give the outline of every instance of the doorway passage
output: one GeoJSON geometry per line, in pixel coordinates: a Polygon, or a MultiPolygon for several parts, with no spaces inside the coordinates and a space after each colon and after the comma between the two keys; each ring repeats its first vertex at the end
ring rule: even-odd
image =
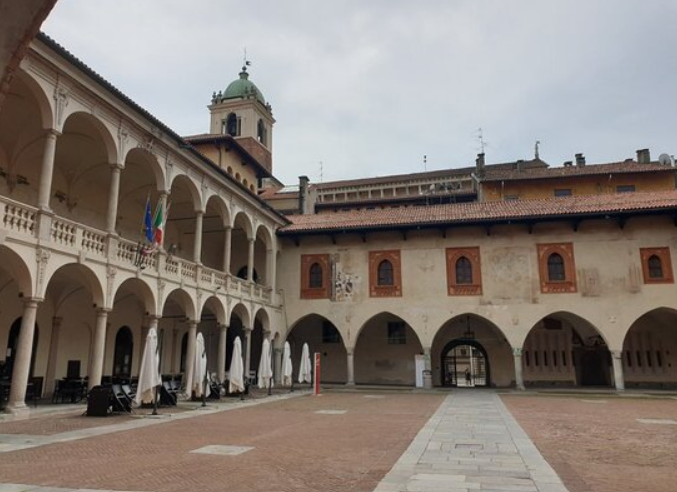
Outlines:
{"type": "Polygon", "coordinates": [[[486,352],[482,345],[474,340],[466,339],[458,339],[452,341],[447,344],[442,352],[442,378],[443,386],[454,387],[485,387],[489,386],[489,366],[486,352]]]}

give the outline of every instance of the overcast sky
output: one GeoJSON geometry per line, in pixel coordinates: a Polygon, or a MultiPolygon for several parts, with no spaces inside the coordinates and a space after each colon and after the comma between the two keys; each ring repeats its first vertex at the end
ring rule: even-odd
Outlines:
{"type": "Polygon", "coordinates": [[[541,158],[555,166],[583,151],[589,162],[608,162],[633,157],[636,149],[650,147],[653,159],[662,153],[677,154],[677,2],[673,0],[418,0],[322,0],[246,1],[206,0],[59,0],[42,29],[180,135],[208,132],[208,106],[213,91],[222,90],[239,75],[245,46],[251,63],[250,76],[271,104],[277,121],[274,131],[274,175],[291,185],[302,173],[319,182],[321,161],[324,181],[452,168],[472,165],[479,148],[477,129],[483,128],[488,163],[532,158],[536,139],[541,141],[541,158]]]}

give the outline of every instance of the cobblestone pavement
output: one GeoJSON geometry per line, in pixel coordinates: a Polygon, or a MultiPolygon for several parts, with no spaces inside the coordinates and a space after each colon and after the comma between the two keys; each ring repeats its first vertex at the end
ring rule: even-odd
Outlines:
{"type": "Polygon", "coordinates": [[[489,390],[458,390],[448,397],[420,432],[392,469],[378,485],[374,492],[470,492],[474,491],[493,492],[516,491],[529,492],[568,492],[557,475],[542,457],[536,448],[504,406],[497,394],[489,390]]]}
{"type": "Polygon", "coordinates": [[[501,397],[510,411],[533,440],[540,451],[557,472],[571,492],[677,492],[677,401],[673,398],[633,398],[610,395],[597,396],[571,395],[565,396],[527,396],[510,395],[501,397]]]}
{"type": "Polygon", "coordinates": [[[378,398],[362,393],[328,393],[318,397],[304,396],[286,399],[276,398],[247,402],[247,407],[229,404],[226,411],[213,405],[209,410],[195,410],[164,419],[141,419],[50,435],[2,434],[0,438],[7,446],[0,458],[0,492],[27,490],[34,492],[53,492],[61,490],[96,490],[178,492],[235,490],[239,492],[276,491],[370,492],[390,469],[445,398],[441,394],[400,394],[379,392],[378,398]]]}

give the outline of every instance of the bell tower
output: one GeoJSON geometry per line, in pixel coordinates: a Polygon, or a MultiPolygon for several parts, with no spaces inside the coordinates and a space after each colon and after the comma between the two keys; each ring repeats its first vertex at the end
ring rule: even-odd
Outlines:
{"type": "Polygon", "coordinates": [[[230,135],[243,147],[264,167],[272,174],[272,154],[273,128],[275,121],[272,114],[272,107],[265,99],[262,93],[249,78],[247,66],[250,62],[246,62],[239,74],[239,78],[230,83],[224,91],[214,92],[209,106],[211,118],[210,127],[210,134],[230,135]]]}

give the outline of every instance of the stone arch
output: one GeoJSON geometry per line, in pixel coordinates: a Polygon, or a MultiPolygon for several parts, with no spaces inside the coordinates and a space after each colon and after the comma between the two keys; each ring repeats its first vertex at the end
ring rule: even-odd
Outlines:
{"type": "Polygon", "coordinates": [[[92,308],[101,308],[105,307],[105,303],[104,288],[97,273],[91,269],[88,265],[80,263],[67,263],[59,266],[46,278],[45,285],[45,293],[53,296],[55,313],[58,313],[60,307],[72,294],[72,283],[79,284],[88,289],[93,304],[92,308]]]}
{"type": "Polygon", "coordinates": [[[168,293],[168,294],[162,302],[162,310],[163,312],[168,302],[173,302],[177,304],[183,312],[187,320],[198,320],[199,318],[194,299],[187,291],[180,287],[178,287],[168,293]]]}
{"type": "MultiPolygon", "coordinates": [[[[231,244],[230,273],[237,276],[239,271],[244,268],[246,273],[248,266],[249,258],[249,240],[253,237],[253,225],[251,219],[244,211],[241,210],[234,213],[231,234],[231,244]]],[[[243,278],[248,275],[244,274],[243,278]]]]}
{"type": "Polygon", "coordinates": [[[193,211],[204,211],[200,190],[193,180],[186,174],[177,173],[172,179],[170,188],[173,196],[175,187],[182,185],[187,189],[193,204],[193,211]]]}
{"type": "MultiPolygon", "coordinates": [[[[485,317],[471,312],[465,312],[452,317],[443,322],[437,330],[432,340],[431,353],[431,367],[434,384],[442,386],[455,386],[459,384],[458,371],[464,371],[466,367],[470,367],[469,362],[457,363],[458,354],[452,352],[455,347],[476,347],[483,356],[483,360],[476,359],[477,365],[472,365],[472,381],[480,381],[479,386],[489,386],[508,387],[512,385],[515,377],[512,348],[503,330],[492,321],[485,317]]],[[[468,357],[474,357],[471,351],[468,357]]]]}
{"type": "Polygon", "coordinates": [[[226,203],[218,194],[214,193],[207,199],[205,207],[205,214],[203,220],[201,248],[201,262],[207,267],[217,270],[224,270],[226,256],[225,251],[226,237],[229,232],[231,220],[230,212],[226,203]]]}
{"type": "Polygon", "coordinates": [[[220,324],[227,324],[228,319],[226,312],[226,307],[223,302],[222,299],[215,295],[211,295],[205,299],[201,306],[198,306],[199,311],[202,315],[205,309],[209,309],[216,317],[216,321],[220,324]]]}
{"type": "Polygon", "coordinates": [[[19,295],[28,298],[33,297],[34,293],[33,289],[34,281],[31,271],[20,255],[10,248],[4,245],[0,245],[0,261],[1,269],[6,271],[12,279],[18,286],[18,291],[19,295]]]}
{"type": "Polygon", "coordinates": [[[251,327],[251,315],[247,307],[242,303],[237,303],[231,308],[229,315],[229,319],[232,319],[233,315],[239,317],[244,327],[251,327]]]}
{"type": "Polygon", "coordinates": [[[269,251],[273,252],[273,239],[269,229],[264,224],[260,224],[256,229],[254,249],[254,268],[258,274],[258,282],[269,286],[271,283],[271,274],[270,270],[273,262],[272,253],[269,255],[269,251]]]}
{"type": "Polygon", "coordinates": [[[134,297],[139,301],[139,305],[144,315],[154,316],[158,314],[157,308],[158,304],[154,293],[150,286],[143,280],[135,277],[130,277],[121,281],[112,295],[113,303],[112,308],[115,309],[115,305],[127,298],[134,297]]]}
{"type": "Polygon", "coordinates": [[[622,365],[626,388],[677,388],[677,308],[662,306],[648,310],[632,322],[625,333],[621,353],[622,365]]]}
{"type": "Polygon", "coordinates": [[[256,311],[254,319],[260,321],[264,333],[269,333],[272,331],[271,324],[271,319],[269,313],[265,307],[259,307],[256,311]]]}
{"type": "Polygon", "coordinates": [[[63,123],[61,127],[61,139],[66,131],[66,127],[73,118],[86,118],[87,122],[93,126],[98,131],[106,150],[107,164],[120,162],[118,154],[118,147],[116,143],[116,138],[107,125],[99,118],[84,109],[77,109],[63,116],[63,123]]]}
{"type": "Polygon", "coordinates": [[[590,321],[577,314],[567,311],[555,311],[543,317],[534,324],[526,335],[522,344],[522,366],[525,385],[540,386],[612,386],[614,377],[611,367],[611,356],[605,334],[590,321]]]}
{"type": "MultiPolygon", "coordinates": [[[[399,310],[393,309],[387,311],[379,310],[373,310],[373,309],[358,317],[353,321],[352,325],[358,327],[357,329],[346,335],[347,340],[346,345],[349,349],[354,349],[357,341],[366,325],[375,317],[385,313],[398,318],[405,322],[410,327],[413,329],[415,325],[408,315],[399,310]],[[352,340],[352,344],[347,342],[352,340]]],[[[416,337],[420,342],[422,338],[417,332],[416,337]]]]}
{"type": "Polygon", "coordinates": [[[383,311],[373,315],[362,324],[355,338],[354,358],[355,370],[355,384],[415,385],[415,355],[423,353],[423,348],[418,335],[410,323],[400,316],[388,311],[383,311]]]}
{"type": "Polygon", "coordinates": [[[41,124],[43,129],[46,130],[52,128],[55,120],[51,103],[51,99],[40,84],[29,74],[19,68],[15,73],[12,84],[19,82],[23,84],[29,89],[31,94],[35,99],[38,105],[39,112],[41,116],[41,124]]]}
{"type": "Polygon", "coordinates": [[[302,316],[291,324],[284,340],[290,343],[293,372],[293,380],[297,381],[303,344],[307,343],[311,353],[318,352],[322,354],[322,381],[330,383],[348,383],[347,364],[347,353],[344,336],[340,331],[337,323],[327,316],[316,313],[310,313],[302,316]]]}

